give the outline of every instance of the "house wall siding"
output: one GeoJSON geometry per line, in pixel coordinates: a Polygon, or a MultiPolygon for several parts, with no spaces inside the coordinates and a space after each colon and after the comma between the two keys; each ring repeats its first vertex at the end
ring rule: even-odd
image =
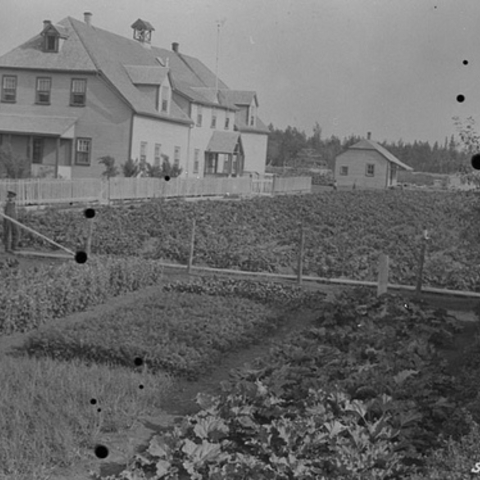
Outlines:
{"type": "Polygon", "coordinates": [[[370,150],[351,149],[337,156],[335,163],[335,177],[338,187],[352,187],[355,182],[357,188],[369,188],[382,189],[386,188],[387,183],[388,165],[389,162],[378,152],[370,150]],[[366,164],[375,164],[375,171],[373,177],[366,176],[366,164]],[[341,166],[348,166],[348,176],[340,175],[341,166]]]}
{"type": "MultiPolygon", "coordinates": [[[[105,167],[97,162],[99,158],[106,155],[113,156],[116,160],[117,166],[127,160],[131,117],[131,110],[121,99],[103,80],[92,74],[82,75],[75,73],[56,73],[47,71],[13,70],[1,68],[0,75],[7,74],[17,75],[17,99],[15,104],[0,103],[0,112],[21,115],[61,116],[79,119],[75,125],[75,137],[87,137],[92,139],[91,166],[75,166],[75,157],[72,158],[72,178],[87,177],[100,177],[105,167]],[[87,94],[85,107],[70,107],[70,91],[72,78],[87,78],[87,94]],[[35,105],[36,77],[52,77],[51,100],[51,105],[35,105]]],[[[26,147],[28,140],[28,136],[24,136],[20,138],[23,144],[20,148],[26,153],[26,147]]],[[[51,155],[48,154],[44,161],[51,164],[51,155]]]]}
{"type": "Polygon", "coordinates": [[[241,139],[244,150],[245,159],[244,168],[244,173],[256,172],[262,175],[265,173],[266,163],[266,158],[268,135],[248,133],[241,133],[241,139]]]}
{"type": "Polygon", "coordinates": [[[146,157],[146,161],[152,165],[154,164],[155,144],[161,144],[161,153],[169,156],[169,161],[173,166],[174,160],[174,150],[176,146],[180,147],[180,166],[183,170],[181,177],[185,177],[185,171],[187,167],[188,137],[189,125],[182,125],[135,115],[133,120],[132,139],[132,148],[131,157],[133,160],[140,159],[140,154],[141,142],[147,142],[146,157]]]}

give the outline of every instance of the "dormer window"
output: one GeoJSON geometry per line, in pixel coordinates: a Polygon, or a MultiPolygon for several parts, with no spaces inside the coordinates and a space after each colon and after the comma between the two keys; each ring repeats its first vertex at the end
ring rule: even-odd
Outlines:
{"type": "Polygon", "coordinates": [[[45,42],[44,47],[46,52],[58,52],[59,37],[55,34],[49,34],[45,35],[45,42]]]}
{"type": "Polygon", "coordinates": [[[163,86],[161,89],[161,111],[167,113],[168,113],[169,109],[169,105],[170,91],[169,87],[163,86]]]}
{"type": "Polygon", "coordinates": [[[249,113],[248,125],[253,127],[254,125],[255,127],[255,107],[253,104],[250,106],[249,113]]]}

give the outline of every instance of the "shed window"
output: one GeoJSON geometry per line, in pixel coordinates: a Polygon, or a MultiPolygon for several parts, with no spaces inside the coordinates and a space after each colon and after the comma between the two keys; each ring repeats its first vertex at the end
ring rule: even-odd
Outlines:
{"type": "Polygon", "coordinates": [[[4,75],[2,81],[2,99],[1,97],[2,102],[12,102],[12,103],[16,101],[16,96],[17,76],[12,76],[4,75]]]}
{"type": "Polygon", "coordinates": [[[91,143],[91,138],[77,138],[76,151],[76,164],[79,165],[86,165],[86,166],[90,165],[91,143]]]}
{"type": "Polygon", "coordinates": [[[366,176],[374,176],[374,169],[375,165],[373,164],[367,164],[366,167],[366,176]]]}
{"type": "Polygon", "coordinates": [[[50,78],[39,77],[37,78],[36,91],[36,104],[50,104],[51,80],[50,78]]]}
{"type": "Polygon", "coordinates": [[[348,166],[341,166],[340,169],[340,175],[344,176],[348,175],[348,166]]]}
{"type": "Polygon", "coordinates": [[[86,79],[72,79],[71,88],[71,95],[70,106],[85,106],[86,102],[86,79]]]}

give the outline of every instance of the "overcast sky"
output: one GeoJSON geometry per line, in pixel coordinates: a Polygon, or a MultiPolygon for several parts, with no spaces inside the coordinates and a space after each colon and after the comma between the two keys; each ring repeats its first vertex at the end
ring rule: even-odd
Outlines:
{"type": "Polygon", "coordinates": [[[0,33],[0,56],[41,31],[45,18],[56,23],[68,15],[82,21],[85,10],[93,13],[92,25],[131,38],[131,25],[138,17],[148,21],[156,28],[152,38],[152,45],[168,48],[177,41],[181,52],[198,58],[215,71],[217,29],[216,20],[225,20],[220,32],[219,76],[231,89],[256,90],[260,104],[259,115],[265,123],[282,129],[290,125],[311,134],[313,125],[318,121],[325,137],[333,134],[342,137],[352,134],[364,135],[370,130],[374,140],[425,140],[442,142],[455,131],[451,116],[476,117],[480,104],[480,0],[134,0],[1,0],[0,33]],[[455,100],[459,92],[466,96],[462,105],[455,100]]]}

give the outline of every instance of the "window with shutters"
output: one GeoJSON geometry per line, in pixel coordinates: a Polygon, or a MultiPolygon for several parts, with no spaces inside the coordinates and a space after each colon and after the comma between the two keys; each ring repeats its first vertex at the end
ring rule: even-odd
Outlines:
{"type": "Polygon", "coordinates": [[[71,91],[70,106],[86,106],[86,79],[72,79],[71,87],[71,91]]]}
{"type": "Polygon", "coordinates": [[[38,77],[36,85],[36,103],[39,104],[50,105],[51,82],[51,78],[42,77],[38,77]]]}
{"type": "Polygon", "coordinates": [[[76,156],[75,161],[76,165],[90,166],[91,148],[91,138],[77,138],[76,145],[76,156]]]}
{"type": "Polygon", "coordinates": [[[4,75],[2,78],[2,94],[1,98],[2,102],[6,102],[13,103],[16,101],[16,96],[17,78],[16,76],[4,75]]]}

